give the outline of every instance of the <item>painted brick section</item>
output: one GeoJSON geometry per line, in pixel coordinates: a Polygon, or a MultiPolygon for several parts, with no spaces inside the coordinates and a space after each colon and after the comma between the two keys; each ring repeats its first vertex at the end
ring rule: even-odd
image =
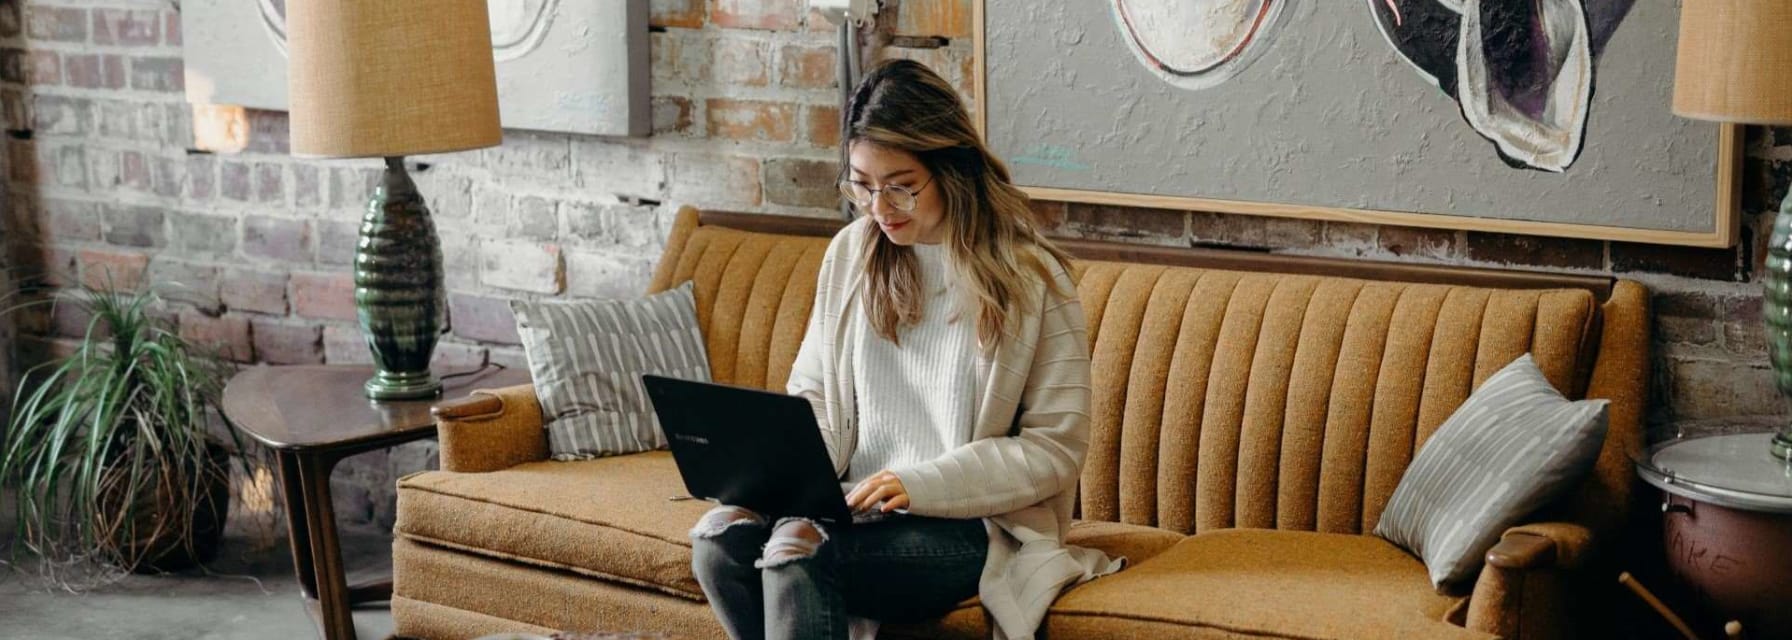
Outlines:
{"type": "Polygon", "coordinates": [[[290,299],[293,313],[300,317],[314,319],[355,321],[357,317],[354,302],[354,285],[351,273],[293,273],[290,278],[290,299]]]}
{"type": "Polygon", "coordinates": [[[779,81],[782,86],[807,89],[836,87],[838,80],[836,47],[815,47],[796,45],[785,45],[779,53],[780,66],[779,81]]]}
{"type": "Polygon", "coordinates": [[[706,107],[708,129],[711,135],[730,139],[778,142],[790,142],[794,137],[796,108],[794,104],[751,100],[719,99],[708,99],[706,107]]]}
{"type": "Polygon", "coordinates": [[[762,195],[758,161],[754,158],[690,153],[682,153],[675,156],[674,164],[676,177],[671,190],[673,199],[701,207],[732,208],[756,206],[760,204],[762,195]]]}
{"type": "Polygon", "coordinates": [[[668,191],[668,159],[662,152],[637,144],[598,138],[575,141],[572,151],[577,183],[583,189],[602,189],[621,197],[656,199],[664,198],[668,191]]]}
{"type": "Polygon", "coordinates": [[[709,82],[712,65],[711,39],[696,35],[677,32],[653,33],[650,39],[650,56],[653,84],[658,87],[703,85],[709,82]]]}
{"type": "Polygon", "coordinates": [[[30,84],[38,86],[58,85],[62,83],[62,62],[61,55],[55,51],[43,50],[33,50],[28,52],[25,60],[27,79],[30,84]]]}
{"type": "Polygon", "coordinates": [[[41,202],[39,209],[41,233],[45,233],[53,240],[96,240],[100,237],[101,219],[97,203],[55,199],[48,199],[41,202]]]}
{"type": "Polygon", "coordinates": [[[164,13],[164,31],[166,44],[173,46],[179,46],[183,44],[183,40],[181,26],[181,14],[177,11],[168,11],[164,13]]]}
{"type": "Polygon", "coordinates": [[[487,241],[481,245],[481,281],[486,285],[499,288],[545,294],[557,294],[563,289],[564,275],[560,249],[557,245],[507,241],[487,241]]]}
{"type": "Polygon", "coordinates": [[[139,57],[131,60],[131,85],[133,89],[145,91],[171,92],[184,91],[184,75],[182,59],[165,57],[139,57]]]}
{"type": "Polygon", "coordinates": [[[505,234],[510,237],[540,241],[552,241],[558,232],[557,204],[553,201],[539,196],[529,196],[517,199],[512,206],[512,216],[505,234]]]}
{"type": "Polygon", "coordinates": [[[70,54],[63,57],[63,62],[67,83],[73,87],[89,89],[123,89],[127,82],[124,57],[114,54],[70,54]]]}
{"type": "Polygon", "coordinates": [[[358,247],[359,235],[359,224],[348,220],[319,219],[314,222],[317,235],[317,260],[320,264],[345,266],[353,264],[354,254],[358,247]]]}
{"type": "Polygon", "coordinates": [[[649,25],[661,27],[699,28],[703,25],[706,5],[706,0],[651,0],[649,25]]]}
{"type": "Polygon", "coordinates": [[[765,197],[769,202],[794,206],[824,208],[837,206],[842,198],[836,186],[839,173],[837,162],[778,158],[765,162],[765,197]]]}
{"type": "Polygon", "coordinates": [[[107,242],[115,245],[150,248],[163,247],[166,242],[163,211],[154,207],[113,205],[104,207],[105,228],[104,237],[107,242]]]}
{"type": "Polygon", "coordinates": [[[253,361],[253,355],[248,318],[240,316],[211,317],[194,311],[182,311],[179,317],[179,336],[200,349],[214,353],[227,360],[238,362],[253,361]]]}
{"type": "Polygon", "coordinates": [[[80,277],[83,286],[94,289],[125,291],[136,291],[143,285],[148,262],[147,255],[99,250],[81,250],[78,254],[80,277]]]}
{"type": "Polygon", "coordinates": [[[96,45],[151,46],[160,43],[160,29],[163,18],[159,12],[152,10],[134,10],[97,8],[92,11],[92,39],[96,45]]]}
{"type": "Polygon", "coordinates": [[[568,294],[577,298],[624,299],[637,297],[643,294],[650,279],[655,265],[655,254],[616,252],[605,251],[590,253],[574,253],[567,256],[568,284],[568,294]]]}
{"type": "Polygon", "coordinates": [[[23,31],[24,22],[19,1],[0,3],[0,38],[13,38],[19,36],[23,31]]]}
{"type": "Polygon", "coordinates": [[[328,325],[323,328],[323,344],[326,362],[333,364],[372,364],[372,357],[364,335],[355,327],[336,325],[328,325]]]}
{"type": "Polygon", "coordinates": [[[85,135],[91,128],[91,118],[92,105],[91,100],[51,95],[39,94],[34,97],[31,111],[33,128],[38,135],[85,135]]]}
{"type": "Polygon", "coordinates": [[[234,268],[224,272],[220,287],[222,301],[229,309],[284,316],[288,311],[287,296],[288,278],[285,274],[234,268]]]}
{"type": "Polygon", "coordinates": [[[242,251],[249,256],[291,262],[302,262],[311,260],[312,246],[309,221],[256,215],[243,217],[242,251]]]}
{"type": "Polygon", "coordinates": [[[710,18],[715,25],[726,28],[741,28],[785,31],[792,30],[799,26],[800,8],[805,4],[789,0],[714,0],[710,18]]]}
{"type": "Polygon", "coordinates": [[[31,39],[64,42],[81,42],[87,39],[87,11],[81,8],[34,5],[28,8],[27,34],[31,39]]]}
{"type": "Polygon", "coordinates": [[[321,326],[306,324],[291,324],[271,319],[257,318],[250,321],[253,346],[257,360],[271,364],[317,364],[324,362],[323,332],[321,326]]]}
{"type": "Polygon", "coordinates": [[[148,269],[148,277],[153,286],[168,300],[188,304],[213,315],[223,312],[220,292],[221,279],[218,266],[188,262],[166,255],[161,255],[152,259],[148,269]]]}
{"type": "Polygon", "coordinates": [[[467,339],[506,344],[521,344],[515,325],[514,316],[507,299],[451,292],[448,297],[453,335],[467,339]]]}
{"type": "MultiPolygon", "coordinates": [[[[485,149],[480,152],[485,165],[502,174],[525,176],[535,179],[554,179],[568,175],[571,164],[569,137],[507,131],[502,145],[485,149]]],[[[365,194],[356,199],[366,200],[365,194]]],[[[366,193],[371,193],[371,185],[366,193]]]]}
{"type": "Polygon", "coordinates": [[[211,255],[227,255],[233,253],[237,244],[237,217],[180,212],[173,215],[171,221],[172,237],[171,248],[190,254],[211,255]]]}
{"type": "Polygon", "coordinates": [[[714,57],[711,68],[716,82],[724,84],[758,87],[766,86],[770,81],[769,47],[765,42],[748,39],[727,38],[715,41],[712,49],[714,57]]]}

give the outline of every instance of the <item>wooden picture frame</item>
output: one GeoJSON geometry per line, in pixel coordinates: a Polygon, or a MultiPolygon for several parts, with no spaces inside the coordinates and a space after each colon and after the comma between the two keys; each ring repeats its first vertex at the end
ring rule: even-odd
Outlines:
{"type": "MultiPolygon", "coordinates": [[[[1246,200],[1134,193],[1021,184],[1022,189],[1033,198],[1044,200],[1109,205],[1383,225],[1388,225],[1713,248],[1731,248],[1739,238],[1743,125],[1723,124],[1718,131],[1714,222],[1709,230],[1687,231],[1513,219],[1487,218],[1465,215],[1309,205],[1246,200]]],[[[988,140],[990,111],[985,0],[973,1],[972,27],[974,42],[973,81],[977,110],[974,118],[979,134],[988,140]]],[[[1664,101],[1660,108],[1666,112],[1668,104],[1664,101]]]]}

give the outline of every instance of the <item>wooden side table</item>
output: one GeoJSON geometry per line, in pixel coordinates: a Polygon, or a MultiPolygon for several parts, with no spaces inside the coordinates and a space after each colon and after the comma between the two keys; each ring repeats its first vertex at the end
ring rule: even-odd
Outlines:
{"type": "Polygon", "coordinates": [[[246,369],[232,378],[224,390],[222,408],[229,421],[243,433],[275,451],[278,463],[296,573],[307,609],[327,640],[356,638],[350,609],[353,604],[390,600],[391,580],[387,579],[351,586],[347,584],[333,511],[329,480],[336,463],[349,456],[435,436],[436,426],[430,410],[435,403],[464,397],[472,390],[528,383],[527,371],[494,368],[444,381],[444,394],[435,400],[375,402],[364,397],[362,386],[374,369],[362,366],[266,366],[246,369]]]}

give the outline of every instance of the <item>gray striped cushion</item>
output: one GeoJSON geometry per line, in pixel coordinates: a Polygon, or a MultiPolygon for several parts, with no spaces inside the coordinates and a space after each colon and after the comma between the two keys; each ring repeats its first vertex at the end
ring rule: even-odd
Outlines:
{"type": "Polygon", "coordinates": [[[664,448],[667,444],[639,378],[646,373],[702,381],[711,380],[705,345],[698,326],[691,283],[636,300],[599,300],[570,302],[514,300],[511,305],[547,426],[550,452],[554,460],[578,460],[664,448]]]}
{"type": "Polygon", "coordinates": [[[1486,555],[1507,528],[1522,523],[1525,518],[1575,484],[1594,466],[1607,429],[1606,400],[1567,401],[1548,381],[1528,353],[1487,379],[1423,446],[1405,472],[1373,533],[1421,557],[1436,588],[1475,578],[1486,555]]]}

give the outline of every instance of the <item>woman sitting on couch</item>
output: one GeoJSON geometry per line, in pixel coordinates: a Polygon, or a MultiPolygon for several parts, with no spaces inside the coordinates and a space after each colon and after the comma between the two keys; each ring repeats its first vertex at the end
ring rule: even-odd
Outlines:
{"type": "Polygon", "coordinates": [[[876,67],[855,90],[843,114],[849,162],[839,188],[862,216],[835,236],[822,263],[812,316],[787,389],[811,400],[856,522],[849,530],[831,531],[803,518],[772,522],[744,508],[723,505],[706,514],[693,530],[695,574],[722,624],[733,638],[844,638],[875,630],[875,621],[906,621],[941,616],[972,595],[979,595],[999,638],[1031,638],[1061,588],[1119,569],[1120,562],[1094,550],[1064,546],[1089,435],[1090,373],[1085,321],[1065,255],[1040,233],[1026,196],[1011,183],[1006,167],[983,145],[953,87],[921,64],[899,59],[876,67]]]}

